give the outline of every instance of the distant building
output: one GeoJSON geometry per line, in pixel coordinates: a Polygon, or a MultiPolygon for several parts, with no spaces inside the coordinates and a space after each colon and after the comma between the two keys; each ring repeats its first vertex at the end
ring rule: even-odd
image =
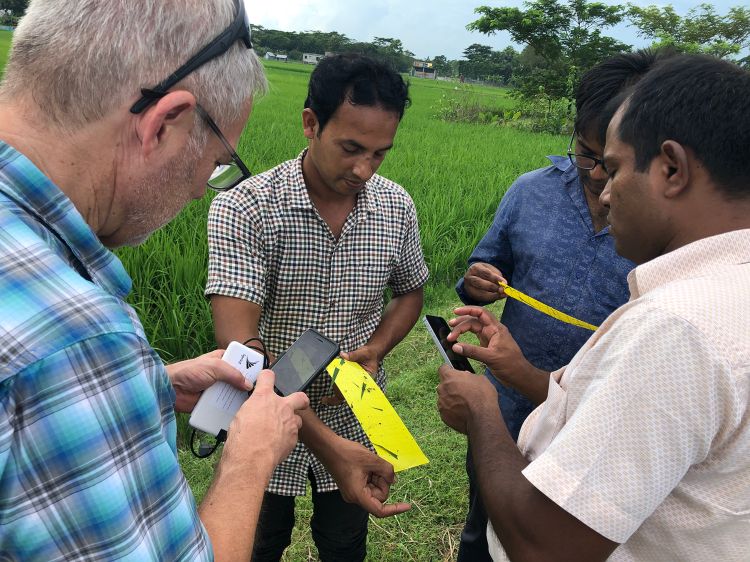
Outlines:
{"type": "Polygon", "coordinates": [[[284,54],[273,54],[275,53],[269,51],[263,56],[267,60],[277,60],[285,62],[289,61],[288,60],[288,55],[284,54]]]}
{"type": "Polygon", "coordinates": [[[437,75],[433,66],[432,62],[414,59],[410,75],[418,77],[431,79],[435,79],[437,75]]]}
{"type": "Polygon", "coordinates": [[[303,63],[317,65],[319,61],[323,59],[326,56],[321,54],[307,53],[303,53],[302,60],[303,63]]]}

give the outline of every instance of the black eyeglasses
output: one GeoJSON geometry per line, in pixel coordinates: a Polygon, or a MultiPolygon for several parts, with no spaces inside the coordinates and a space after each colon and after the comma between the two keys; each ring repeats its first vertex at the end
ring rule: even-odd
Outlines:
{"type": "Polygon", "coordinates": [[[220,192],[230,190],[252,175],[249,170],[224,136],[217,125],[204,109],[200,105],[196,105],[196,110],[216,135],[229,153],[232,159],[231,163],[217,166],[207,182],[207,186],[211,189],[220,192]]]}
{"type": "Polygon", "coordinates": [[[576,131],[574,130],[569,143],[567,151],[567,155],[571,163],[578,168],[585,170],[593,170],[598,164],[602,169],[605,173],[607,172],[606,167],[602,159],[589,155],[580,154],[574,153],[572,149],[576,134],[576,131]]]}
{"type": "Polygon", "coordinates": [[[132,113],[139,114],[155,101],[164,96],[170,88],[209,61],[222,55],[238,40],[242,40],[248,49],[252,49],[251,30],[244,4],[244,0],[234,0],[237,8],[237,14],[233,22],[207,45],[192,57],[165,80],[152,88],[141,89],[142,97],[129,109],[132,113]]]}

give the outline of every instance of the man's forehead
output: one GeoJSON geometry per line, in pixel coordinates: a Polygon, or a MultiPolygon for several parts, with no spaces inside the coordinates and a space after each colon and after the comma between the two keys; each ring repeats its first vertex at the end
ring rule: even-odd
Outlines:
{"type": "Polygon", "coordinates": [[[604,149],[604,154],[605,158],[608,156],[613,156],[615,151],[619,152],[621,143],[619,136],[619,130],[625,110],[625,106],[623,103],[614,114],[607,128],[606,137],[606,141],[604,149]]]}

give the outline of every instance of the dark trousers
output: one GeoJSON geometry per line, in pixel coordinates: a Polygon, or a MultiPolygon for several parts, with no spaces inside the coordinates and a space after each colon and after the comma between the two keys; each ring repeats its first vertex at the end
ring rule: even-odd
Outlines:
{"type": "Polygon", "coordinates": [[[492,562],[486,536],[486,530],[488,519],[480,494],[477,479],[470,448],[467,448],[466,467],[469,483],[469,508],[464,528],[461,534],[457,562],[492,562]]]}
{"type": "MultiPolygon", "coordinates": [[[[339,491],[320,493],[316,491],[313,483],[312,499],[313,503],[313,515],[311,521],[312,536],[322,562],[360,562],[365,559],[369,514],[357,505],[345,502],[339,491]]],[[[285,549],[290,545],[295,519],[294,511],[295,497],[265,493],[255,539],[252,562],[279,562],[285,549]]]]}

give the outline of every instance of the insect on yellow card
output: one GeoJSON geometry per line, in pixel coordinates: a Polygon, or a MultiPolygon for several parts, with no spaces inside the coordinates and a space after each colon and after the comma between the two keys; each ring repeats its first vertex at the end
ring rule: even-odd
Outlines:
{"type": "Polygon", "coordinates": [[[337,358],[328,365],[327,370],[375,448],[378,455],[392,464],[397,472],[428,463],[428,460],[388,400],[369,373],[357,363],[337,358]]]}

